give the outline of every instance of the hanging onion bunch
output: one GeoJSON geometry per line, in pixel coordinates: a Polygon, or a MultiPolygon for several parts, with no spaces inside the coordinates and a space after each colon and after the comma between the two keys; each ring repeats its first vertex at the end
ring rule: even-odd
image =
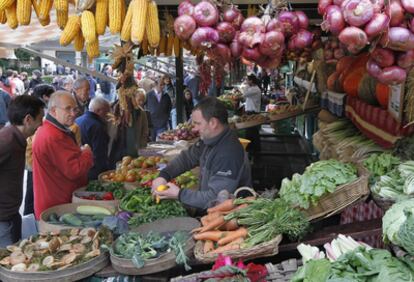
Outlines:
{"type": "MultiPolygon", "coordinates": [[[[402,83],[406,79],[407,73],[414,65],[414,22],[413,18],[414,14],[414,1],[409,0],[319,0],[318,7],[318,12],[325,18],[321,28],[337,36],[347,51],[353,54],[357,54],[370,43],[375,44],[367,64],[367,70],[369,74],[385,84],[397,84],[402,83]]],[[[332,56],[328,51],[328,57],[332,56]]]]}

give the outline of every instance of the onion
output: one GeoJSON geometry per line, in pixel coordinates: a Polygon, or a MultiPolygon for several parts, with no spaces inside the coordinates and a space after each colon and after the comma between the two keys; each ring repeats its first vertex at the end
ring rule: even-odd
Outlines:
{"type": "Polygon", "coordinates": [[[374,10],[373,6],[369,0],[346,0],[342,3],[341,7],[345,21],[351,25],[357,27],[362,26],[371,20],[374,14],[374,10]]]}
{"type": "Polygon", "coordinates": [[[385,84],[392,85],[399,84],[404,82],[407,76],[407,75],[406,71],[402,68],[397,66],[392,66],[390,67],[384,68],[377,78],[380,82],[385,84]]]}
{"type": "Polygon", "coordinates": [[[390,20],[388,16],[384,14],[376,13],[368,24],[366,25],[364,30],[368,37],[369,38],[373,38],[378,35],[382,32],[388,27],[389,23],[390,20]]]}
{"type": "Polygon", "coordinates": [[[223,14],[223,19],[225,22],[232,23],[237,17],[240,13],[240,11],[235,6],[231,6],[231,7],[225,10],[223,14]]]}
{"type": "Polygon", "coordinates": [[[318,12],[320,15],[324,15],[326,12],[327,7],[333,4],[332,0],[319,0],[318,5],[318,12]]]}
{"type": "Polygon", "coordinates": [[[231,44],[230,43],[230,48],[232,56],[232,57],[237,58],[239,58],[241,56],[243,49],[242,45],[239,43],[238,38],[238,34],[236,34],[236,35],[231,44]]]}
{"type": "Polygon", "coordinates": [[[181,2],[178,7],[178,14],[179,16],[186,15],[192,16],[194,12],[194,6],[191,2],[190,0],[185,0],[181,2]]]}
{"type": "Polygon", "coordinates": [[[264,24],[260,18],[256,17],[250,17],[246,19],[241,26],[241,32],[258,33],[263,33],[265,32],[265,28],[264,24]]]}
{"type": "Polygon", "coordinates": [[[175,19],[174,24],[174,30],[177,36],[182,40],[188,40],[194,32],[196,28],[196,23],[193,17],[184,14],[175,19]]]}
{"type": "Polygon", "coordinates": [[[256,62],[257,61],[263,56],[260,52],[258,47],[250,48],[246,47],[243,49],[242,56],[247,60],[256,62]]]}
{"type": "Polygon", "coordinates": [[[375,78],[377,78],[382,71],[382,70],[378,64],[372,59],[369,59],[366,65],[366,67],[368,74],[375,78]]]}
{"type": "Polygon", "coordinates": [[[391,66],[394,64],[395,60],[393,51],[391,51],[391,50],[378,47],[371,53],[371,58],[382,68],[391,66]]]}
{"type": "Polygon", "coordinates": [[[244,18],[242,14],[243,13],[239,13],[239,14],[232,23],[233,27],[237,30],[239,30],[241,26],[245,19],[244,18]]]}
{"type": "Polygon", "coordinates": [[[226,22],[221,22],[217,25],[216,29],[219,35],[219,41],[222,43],[230,43],[233,39],[236,33],[236,31],[234,27],[230,23],[226,22]]]}
{"type": "Polygon", "coordinates": [[[338,41],[335,39],[330,42],[330,46],[333,50],[334,49],[338,48],[338,41]]]}
{"type": "Polygon", "coordinates": [[[214,29],[210,27],[198,27],[192,35],[190,39],[190,43],[193,47],[200,48],[210,48],[218,42],[219,38],[218,32],[214,29]]]}
{"type": "Polygon", "coordinates": [[[412,18],[409,25],[412,32],[414,32],[414,18],[412,18]]]}
{"type": "Polygon", "coordinates": [[[243,23],[241,27],[241,32],[239,36],[239,42],[244,45],[251,48],[254,46],[263,42],[264,38],[265,27],[262,21],[257,17],[248,17],[243,23]]]}
{"type": "Polygon", "coordinates": [[[326,9],[325,20],[322,24],[322,28],[325,30],[328,30],[335,35],[337,35],[345,28],[346,24],[343,16],[340,7],[339,7],[335,5],[331,5],[326,9]]]}
{"type": "Polygon", "coordinates": [[[401,3],[403,7],[406,11],[410,13],[414,13],[414,1],[410,0],[401,0],[401,3]]]}
{"type": "Polygon", "coordinates": [[[118,212],[117,217],[127,222],[128,222],[128,221],[132,216],[133,214],[131,212],[125,211],[120,211],[122,212],[118,212]]]}
{"type": "Polygon", "coordinates": [[[293,34],[297,33],[300,27],[299,19],[294,12],[286,11],[282,11],[278,16],[278,20],[281,24],[285,36],[289,36],[293,34]]]}
{"type": "Polygon", "coordinates": [[[386,6],[386,13],[390,18],[390,26],[393,27],[398,26],[403,22],[404,18],[404,10],[401,4],[400,0],[389,0],[390,4],[386,6]]]}
{"type": "Polygon", "coordinates": [[[405,52],[398,55],[397,63],[401,68],[408,69],[412,68],[414,65],[414,50],[410,50],[410,51],[405,52]]]}
{"type": "Polygon", "coordinates": [[[197,24],[202,27],[210,27],[216,25],[218,21],[219,17],[219,13],[216,6],[211,3],[207,1],[203,0],[195,6],[193,16],[197,24]]]}
{"type": "Polygon", "coordinates": [[[279,22],[277,18],[272,18],[268,23],[266,26],[266,32],[273,31],[279,31],[283,32],[283,28],[281,23],[279,22]]]}
{"type": "Polygon", "coordinates": [[[355,27],[347,27],[339,34],[339,38],[340,42],[346,45],[348,50],[352,53],[356,53],[365,47],[368,42],[368,39],[364,31],[359,28],[355,27]]]}
{"type": "Polygon", "coordinates": [[[340,5],[345,1],[343,0],[333,0],[333,4],[338,6],[342,6],[340,5]]]}
{"type": "Polygon", "coordinates": [[[345,56],[345,55],[344,51],[340,48],[338,48],[334,50],[333,56],[335,59],[339,59],[345,56]]]}
{"type": "Polygon", "coordinates": [[[263,41],[259,48],[260,52],[265,55],[270,56],[275,56],[275,54],[280,54],[281,51],[283,51],[285,38],[282,32],[278,31],[270,31],[266,33],[263,41]]]}
{"type": "Polygon", "coordinates": [[[231,52],[228,46],[220,43],[216,45],[216,46],[212,48],[210,54],[213,56],[211,57],[215,57],[222,62],[228,62],[231,60],[232,56],[231,52]]]}
{"type": "Polygon", "coordinates": [[[329,60],[333,58],[333,51],[331,50],[324,50],[324,58],[327,60],[329,60]]]}
{"type": "Polygon", "coordinates": [[[390,49],[398,51],[408,51],[412,49],[414,49],[414,35],[411,31],[406,28],[400,27],[392,27],[387,31],[389,32],[385,32],[380,41],[381,45],[390,49]]]}
{"type": "Polygon", "coordinates": [[[303,49],[306,47],[312,45],[313,35],[310,31],[304,29],[300,29],[298,33],[295,35],[296,37],[294,41],[295,43],[295,47],[298,49],[303,49]]]}
{"type": "Polygon", "coordinates": [[[384,6],[384,0],[370,0],[371,4],[372,3],[374,10],[375,13],[380,13],[382,10],[384,6]]]}
{"type": "Polygon", "coordinates": [[[302,11],[296,11],[295,13],[298,18],[299,22],[299,27],[303,29],[307,29],[309,26],[309,20],[306,14],[302,11]]]}

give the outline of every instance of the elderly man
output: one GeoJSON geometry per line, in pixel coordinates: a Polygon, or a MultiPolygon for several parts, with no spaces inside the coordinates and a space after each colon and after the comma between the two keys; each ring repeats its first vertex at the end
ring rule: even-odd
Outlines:
{"type": "Polygon", "coordinates": [[[73,191],[87,184],[87,175],[90,169],[93,165],[93,155],[91,149],[87,144],[80,147],[77,144],[74,135],[68,128],[74,124],[77,110],[77,105],[75,99],[69,92],[61,91],[57,91],[50,97],[48,108],[48,113],[42,126],[37,130],[35,138],[33,142],[33,168],[34,190],[34,203],[35,217],[39,219],[40,214],[45,210],[53,206],[61,204],[70,203],[73,191]]]}
{"type": "Polygon", "coordinates": [[[78,110],[77,117],[81,115],[86,111],[88,110],[88,106],[90,99],[89,95],[90,93],[90,85],[88,79],[85,77],[80,77],[74,82],[73,87],[73,95],[75,99],[77,106],[78,110]]]}
{"type": "Polygon", "coordinates": [[[42,123],[44,102],[34,97],[26,95],[16,97],[11,102],[8,109],[8,115],[11,125],[5,127],[0,130],[0,179],[2,194],[0,198],[0,247],[4,248],[8,245],[20,240],[21,234],[21,217],[19,213],[19,208],[22,202],[23,192],[23,183],[25,162],[26,138],[32,135],[35,131],[42,123]]]}
{"type": "Polygon", "coordinates": [[[110,169],[108,157],[108,151],[109,137],[107,131],[106,117],[111,108],[109,102],[102,97],[94,97],[89,104],[89,110],[75,120],[76,124],[79,126],[81,134],[81,140],[82,144],[90,144],[94,158],[94,165],[88,175],[89,180],[97,179],[98,175],[102,172],[110,169]]]}
{"type": "Polygon", "coordinates": [[[184,204],[197,209],[202,212],[214,204],[218,194],[221,190],[226,190],[232,194],[239,186],[251,186],[251,175],[249,162],[243,149],[237,137],[228,126],[228,115],[225,106],[217,98],[211,97],[207,97],[200,101],[194,109],[192,115],[192,121],[195,130],[199,132],[201,141],[197,142],[174,159],[160,172],[160,176],[153,181],[152,188],[153,194],[157,195],[162,199],[177,199],[184,204]],[[200,166],[200,186],[198,191],[187,189],[180,190],[175,184],[168,182],[172,179],[196,166],[200,166]],[[169,189],[163,192],[159,192],[156,188],[160,185],[168,185],[169,189]]]}

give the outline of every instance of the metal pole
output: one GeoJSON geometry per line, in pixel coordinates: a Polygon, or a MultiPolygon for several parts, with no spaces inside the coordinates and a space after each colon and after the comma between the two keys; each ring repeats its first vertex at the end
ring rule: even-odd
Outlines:
{"type": "Polygon", "coordinates": [[[176,70],[176,103],[177,119],[177,123],[182,123],[184,120],[183,116],[184,108],[184,96],[183,92],[184,88],[183,82],[184,84],[183,63],[183,49],[181,48],[180,47],[179,56],[177,56],[175,60],[176,70]]]}

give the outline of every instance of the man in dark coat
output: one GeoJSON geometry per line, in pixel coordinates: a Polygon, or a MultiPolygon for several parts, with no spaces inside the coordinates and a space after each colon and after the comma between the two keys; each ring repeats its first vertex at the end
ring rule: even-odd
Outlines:
{"type": "Polygon", "coordinates": [[[164,87],[164,83],[162,79],[159,79],[155,87],[151,91],[147,93],[147,103],[146,101],[147,108],[150,113],[151,121],[152,121],[153,129],[151,135],[154,142],[157,136],[168,129],[168,124],[171,108],[172,110],[172,104],[169,94],[163,91],[164,87]]]}

